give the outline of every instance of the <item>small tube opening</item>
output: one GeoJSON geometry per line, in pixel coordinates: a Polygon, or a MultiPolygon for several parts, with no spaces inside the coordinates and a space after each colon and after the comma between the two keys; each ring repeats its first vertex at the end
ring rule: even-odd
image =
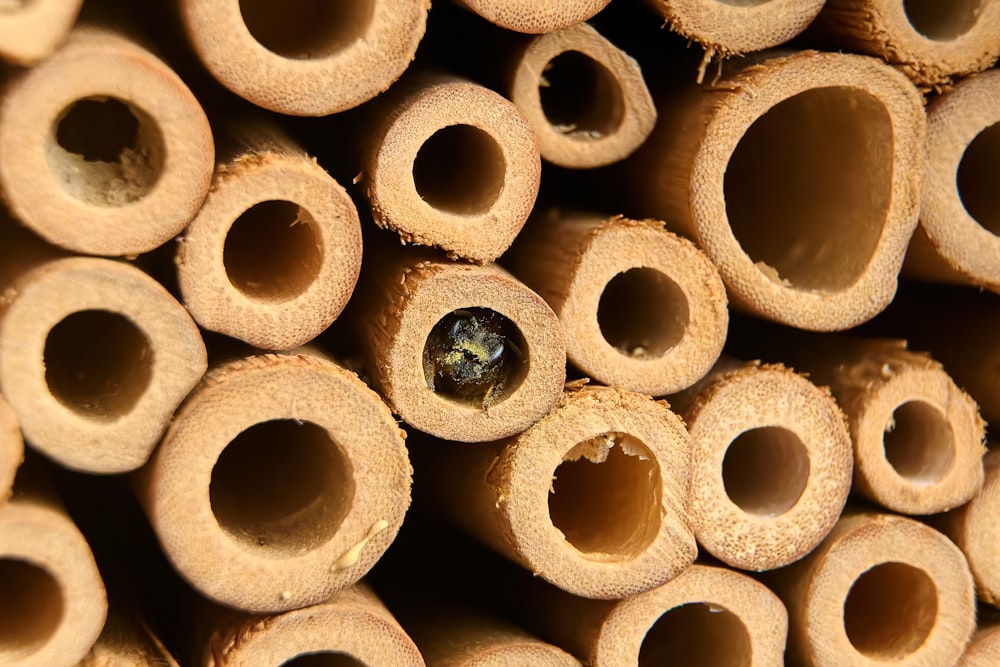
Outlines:
{"type": "Polygon", "coordinates": [[[983,0],[903,0],[903,8],[910,23],[917,32],[931,40],[940,41],[950,41],[961,37],[974,27],[982,10],[983,0]]]}
{"type": "Polygon", "coordinates": [[[653,541],[660,530],[661,520],[661,483],[660,471],[653,455],[641,441],[629,434],[610,432],[578,444],[569,451],[555,471],[549,495],[549,514],[553,525],[562,532],[571,546],[589,556],[609,560],[629,560],[643,552],[653,541]]]}
{"type": "Polygon", "coordinates": [[[579,138],[598,139],[616,132],[625,118],[625,104],[624,93],[614,74],[598,61],[582,52],[572,50],[561,53],[547,63],[539,84],[540,104],[548,122],[561,132],[579,138]]]}
{"type": "Polygon", "coordinates": [[[0,663],[15,664],[39,650],[55,633],[62,621],[64,612],[64,599],[58,582],[48,571],[23,560],[0,557],[0,589],[2,596],[0,607],[0,663]]]}
{"type": "Polygon", "coordinates": [[[324,251],[316,220],[307,210],[290,201],[270,200],[256,204],[239,216],[230,228],[225,241],[223,261],[230,283],[246,295],[255,299],[275,301],[289,300],[299,296],[314,282],[322,267],[324,251]]]}
{"type": "Polygon", "coordinates": [[[374,14],[375,0],[286,0],[279,4],[266,0],[239,0],[239,7],[246,27],[255,40],[265,48],[280,56],[291,59],[317,59],[327,57],[345,49],[365,35],[371,25],[374,14]]]}
{"type": "Polygon", "coordinates": [[[689,320],[689,307],[685,294],[675,282],[661,272],[647,268],[634,268],[618,274],[606,285],[599,302],[597,318],[601,332],[607,342],[627,356],[648,359],[658,358],[679,343],[686,331],[689,320]]]}
{"type": "Polygon", "coordinates": [[[899,475],[911,482],[921,484],[932,484],[943,478],[952,468],[955,457],[954,434],[944,414],[934,405],[921,401],[909,401],[897,407],[885,428],[883,438],[885,457],[899,475]]]}
{"type": "Polygon", "coordinates": [[[769,426],[752,429],[741,433],[729,446],[725,455],[722,468],[723,481],[726,492],[733,503],[749,514],[767,517],[780,515],[793,507],[798,501],[805,489],[810,475],[810,462],[807,450],[797,435],[790,430],[780,427],[769,426]]]}
{"type": "Polygon", "coordinates": [[[47,386],[52,395],[62,404],[74,411],[92,418],[116,418],[128,413],[137,403],[151,382],[153,363],[153,350],[148,338],[132,321],[120,314],[101,310],[87,310],[70,314],[50,330],[45,343],[43,358],[47,386]]]}
{"type": "Polygon", "coordinates": [[[846,633],[853,646],[861,653],[874,660],[898,660],[915,651],[923,644],[936,622],[938,613],[938,597],[936,585],[931,577],[921,569],[900,562],[887,562],[875,566],[865,572],[855,581],[844,603],[843,617],[846,633]]]}
{"type": "Polygon", "coordinates": [[[348,654],[340,652],[317,652],[299,655],[285,662],[281,663],[280,667],[368,667],[366,663],[348,654]]]}
{"type": "Polygon", "coordinates": [[[889,210],[893,186],[894,144],[892,120],[881,101],[863,90],[846,87],[828,87],[809,90],[784,100],[756,120],[740,140],[730,159],[724,180],[726,210],[732,232],[743,249],[767,277],[786,286],[807,290],[842,291],[863,276],[876,250],[889,210]]]}
{"type": "Polygon", "coordinates": [[[658,667],[662,665],[697,665],[701,667],[750,667],[753,663],[750,635],[745,625],[738,616],[724,608],[711,604],[698,602],[681,605],[665,612],[647,632],[641,646],[638,663],[640,667],[658,667]]]}
{"type": "Polygon", "coordinates": [[[1000,192],[998,192],[997,167],[1000,162],[1000,121],[982,130],[967,147],[960,162],[957,173],[957,187],[961,201],[969,215],[983,227],[995,235],[1000,235],[1000,192]]]}
{"type": "Polygon", "coordinates": [[[459,124],[445,127],[437,131],[422,145],[414,159],[412,173],[416,190],[420,197],[433,207],[451,213],[463,215],[477,215],[487,212],[497,200],[504,186],[506,171],[506,160],[499,144],[491,135],[479,128],[469,125],[459,124]]]}
{"type": "Polygon", "coordinates": [[[221,527],[236,541],[252,551],[278,557],[291,556],[317,548],[334,536],[353,505],[355,486],[350,461],[323,428],[312,423],[293,420],[272,420],[254,425],[239,434],[223,451],[213,469],[210,486],[210,499],[212,510],[221,527]]]}
{"type": "Polygon", "coordinates": [[[165,150],[164,141],[158,125],[148,114],[133,105],[111,97],[97,96],[79,100],[68,107],[58,119],[46,152],[49,167],[55,179],[69,194],[89,204],[101,206],[121,206],[139,200],[152,190],[163,168],[165,150]]]}

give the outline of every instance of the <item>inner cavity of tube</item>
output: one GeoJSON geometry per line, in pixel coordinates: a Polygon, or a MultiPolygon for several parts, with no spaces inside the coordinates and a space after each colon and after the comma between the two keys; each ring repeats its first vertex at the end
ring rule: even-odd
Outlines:
{"type": "Polygon", "coordinates": [[[578,444],[569,451],[554,472],[549,497],[549,515],[554,527],[561,531],[570,545],[587,556],[603,560],[628,560],[637,556],[651,544],[660,530],[661,484],[660,470],[651,451],[639,440],[629,434],[610,432],[578,444]]]}
{"type": "Polygon", "coordinates": [[[268,0],[238,0],[244,23],[253,38],[265,48],[280,56],[291,59],[318,59],[332,55],[348,47],[364,36],[372,24],[376,0],[286,0],[279,4],[268,0]]]}
{"type": "Polygon", "coordinates": [[[959,164],[957,175],[957,186],[960,198],[968,214],[983,227],[994,234],[1000,235],[1000,194],[997,187],[997,166],[1000,162],[1000,121],[982,130],[967,147],[959,164]]]}
{"type": "Polygon", "coordinates": [[[539,85],[540,104],[548,122],[561,132],[579,138],[589,138],[598,139],[616,132],[625,118],[625,100],[623,91],[614,75],[602,63],[581,52],[573,50],[561,53],[547,63],[539,85]]]}
{"type": "Polygon", "coordinates": [[[251,298],[263,300],[284,301],[297,297],[311,285],[321,270],[324,252],[317,222],[307,210],[290,201],[270,200],[256,204],[239,216],[231,226],[225,241],[223,261],[229,279],[233,286],[251,298]]]}
{"type": "Polygon", "coordinates": [[[885,457],[899,475],[911,482],[921,484],[932,484],[943,478],[952,468],[955,456],[954,435],[950,426],[943,413],[934,405],[921,401],[909,401],[897,407],[885,429],[883,437],[885,457]]]}
{"type": "Polygon", "coordinates": [[[149,385],[152,375],[154,351],[148,338],[132,321],[120,314],[102,310],[86,310],[70,314],[51,329],[46,340],[43,355],[46,382],[50,393],[61,403],[72,410],[89,417],[112,419],[128,413],[137,403],[149,385]]]}
{"type": "Polygon", "coordinates": [[[281,663],[280,667],[367,667],[367,663],[341,652],[315,652],[300,655],[290,660],[281,663]]]}
{"type": "Polygon", "coordinates": [[[744,623],[733,613],[722,607],[706,603],[688,603],[666,611],[647,632],[641,646],[638,663],[639,667],[657,667],[663,665],[697,665],[701,667],[749,667],[753,664],[750,635],[744,623]]]}
{"type": "Polygon", "coordinates": [[[732,502],[749,514],[767,517],[780,515],[793,507],[798,501],[806,487],[810,472],[810,463],[807,450],[797,435],[788,429],[774,426],[756,428],[743,432],[729,445],[723,461],[722,474],[725,490],[732,502]]]}
{"type": "Polygon", "coordinates": [[[8,558],[0,558],[0,590],[3,596],[3,602],[0,606],[0,663],[15,664],[39,650],[57,630],[63,619],[64,601],[58,582],[48,571],[26,561],[8,558]]]}
{"type": "Polygon", "coordinates": [[[415,188],[419,196],[432,207],[450,213],[462,215],[478,215],[489,211],[498,198],[503,188],[506,174],[506,161],[500,146],[492,136],[478,127],[462,124],[445,126],[436,132],[422,145],[414,159],[412,174],[415,188]]]}
{"type": "Polygon", "coordinates": [[[914,29],[925,37],[937,41],[950,41],[961,37],[974,27],[982,10],[983,0],[903,0],[903,7],[907,17],[914,29]]]}
{"type": "Polygon", "coordinates": [[[840,291],[854,284],[865,272],[876,249],[889,212],[893,183],[893,123],[881,101],[866,92],[852,87],[827,87],[809,90],[782,101],[756,120],[742,137],[730,159],[724,180],[726,211],[733,234],[748,256],[768,278],[785,286],[811,291],[840,291]]]}
{"type": "Polygon", "coordinates": [[[313,423],[290,420],[272,420],[254,425],[240,433],[223,451],[213,468],[210,486],[210,499],[212,510],[221,527],[237,542],[253,552],[278,557],[292,556],[317,548],[334,536],[353,504],[355,492],[354,476],[350,462],[325,429],[313,423]]]}
{"type": "Polygon", "coordinates": [[[528,369],[528,347],[523,335],[511,320],[497,312],[486,308],[473,307],[453,311],[444,316],[432,329],[425,343],[423,354],[424,375],[428,386],[437,394],[447,399],[486,410],[491,406],[499,403],[516,390],[526,377],[528,369]]]}
{"type": "Polygon", "coordinates": [[[679,343],[686,331],[689,320],[688,301],[680,287],[662,272],[648,268],[632,268],[615,276],[606,286],[600,298],[597,314],[598,323],[602,334],[608,343],[627,356],[644,359],[658,358],[679,343]]]}
{"type": "Polygon", "coordinates": [[[89,204],[109,207],[122,206],[138,200],[147,195],[156,183],[163,168],[165,149],[164,141],[158,125],[149,115],[135,106],[112,97],[99,96],[81,99],[64,110],[56,124],[46,150],[47,162],[55,180],[72,196],[89,204]]]}
{"type": "Polygon", "coordinates": [[[887,562],[875,566],[863,573],[854,583],[844,603],[843,616],[846,633],[855,650],[874,660],[887,661],[901,659],[921,647],[934,625],[938,614],[938,593],[934,582],[928,574],[921,569],[899,562],[887,562]]]}

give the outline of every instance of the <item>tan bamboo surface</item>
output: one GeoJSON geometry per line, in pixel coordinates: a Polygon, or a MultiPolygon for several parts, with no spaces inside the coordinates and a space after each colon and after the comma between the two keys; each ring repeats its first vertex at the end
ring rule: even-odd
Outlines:
{"type": "Polygon", "coordinates": [[[185,231],[177,250],[177,272],[184,304],[202,326],[238,338],[259,348],[286,350],[305,344],[327,328],[343,310],[356,284],[361,267],[362,243],[359,215],[348,193],[305,151],[273,125],[258,121],[230,127],[230,148],[219,161],[211,190],[202,208],[185,231]]]}
{"type": "Polygon", "coordinates": [[[70,30],[80,10],[83,0],[9,0],[0,6],[0,60],[5,60],[21,66],[32,66],[52,53],[70,30]]]}
{"type": "Polygon", "coordinates": [[[925,122],[921,97],[907,77],[872,57],[806,51],[747,59],[743,67],[727,69],[716,84],[687,89],[687,94],[668,96],[660,107],[658,128],[629,166],[636,199],[646,215],[669,221],[676,230],[694,239],[718,267],[735,307],[758,316],[803,329],[825,331],[851,328],[880,312],[892,299],[907,243],[917,223],[925,122]]]}
{"type": "Polygon", "coordinates": [[[561,30],[588,20],[609,4],[610,0],[564,0],[557,2],[550,0],[454,0],[460,5],[498,26],[515,32],[539,34],[561,30]]]}
{"type": "Polygon", "coordinates": [[[367,134],[362,150],[362,180],[377,225],[395,230],[405,243],[440,247],[450,255],[482,263],[495,259],[508,248],[530,214],[539,190],[541,166],[537,143],[530,126],[516,106],[494,91],[474,83],[452,77],[429,74],[417,78],[385,100],[367,134]]]}
{"type": "Polygon", "coordinates": [[[872,667],[890,662],[900,667],[953,664],[959,659],[975,627],[975,602],[972,578],[962,553],[946,537],[920,522],[897,515],[847,511],[825,541],[801,561],[776,573],[769,582],[785,603],[789,614],[789,636],[786,658],[793,664],[839,667],[848,664],[872,667]]]}
{"type": "Polygon", "coordinates": [[[52,243],[77,252],[102,255],[134,255],[153,249],[178,234],[197,212],[210,185],[214,156],[212,133],[202,107],[181,79],[159,59],[124,33],[94,24],[77,25],[57,52],[38,66],[8,78],[0,97],[0,193],[16,218],[52,243]]]}
{"type": "Polygon", "coordinates": [[[993,667],[1000,663],[1000,624],[994,624],[980,627],[973,636],[961,659],[957,664],[957,667],[993,667]]]}
{"type": "MultiPolygon", "coordinates": [[[[932,99],[928,106],[927,139],[924,168],[925,183],[921,199],[920,225],[910,244],[904,269],[907,274],[926,279],[973,285],[1000,292],[1000,208],[996,197],[995,166],[1000,158],[1000,108],[996,101],[1000,96],[1000,71],[992,70],[959,82],[948,93],[932,99]]],[[[1000,12],[995,22],[1000,23],[1000,12]]]]}
{"type": "Polygon", "coordinates": [[[511,101],[519,108],[535,134],[542,158],[556,165],[572,168],[592,168],[614,163],[632,154],[647,138],[656,124],[656,108],[636,61],[603,37],[585,22],[561,30],[547,33],[534,38],[524,46],[514,61],[509,92],[511,101]],[[573,87],[581,85],[577,80],[582,80],[593,89],[589,96],[583,96],[573,87]]]}
{"type": "Polygon", "coordinates": [[[711,369],[721,353],[727,334],[728,312],[725,288],[713,263],[691,242],[665,230],[663,222],[551,210],[536,217],[504,258],[504,265],[547,301],[559,317],[565,334],[568,359],[586,374],[602,383],[654,396],[678,392],[695,383],[711,369]]]}
{"type": "Polygon", "coordinates": [[[79,667],[179,667],[178,663],[159,639],[135,612],[116,607],[112,604],[104,627],[96,642],[78,664],[79,667]]]}
{"type": "Polygon", "coordinates": [[[378,396],[349,371],[312,353],[254,355],[226,363],[210,371],[177,413],[159,448],[136,481],[137,491],[163,549],[179,573],[204,596],[228,606],[254,612],[278,612],[317,603],[361,579],[393,540],[409,505],[411,469],[401,430],[378,396]]]}
{"type": "Polygon", "coordinates": [[[356,107],[386,90],[407,68],[425,31],[429,3],[425,0],[350,0],[339,2],[308,0],[277,6],[265,0],[243,0],[239,3],[222,0],[179,0],[180,13],[188,38],[207,69],[227,88],[256,105],[280,113],[301,116],[323,116],[356,107]]]}
{"type": "Polygon", "coordinates": [[[10,497],[17,471],[24,458],[24,445],[19,423],[17,417],[4,398],[0,394],[0,505],[10,497]]]}

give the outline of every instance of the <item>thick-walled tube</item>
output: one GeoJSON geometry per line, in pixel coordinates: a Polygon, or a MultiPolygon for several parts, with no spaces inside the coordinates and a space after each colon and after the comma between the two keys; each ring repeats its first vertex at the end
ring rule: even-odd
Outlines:
{"type": "Polygon", "coordinates": [[[541,34],[563,29],[583,22],[595,15],[608,4],[611,0],[539,0],[455,0],[457,3],[499,27],[522,33],[541,34]]]}
{"type": "Polygon", "coordinates": [[[82,6],[82,0],[33,0],[29,2],[15,1],[12,6],[0,7],[0,60],[6,60],[22,66],[34,65],[52,53],[70,30],[82,6]]]}
{"type": "Polygon", "coordinates": [[[15,476],[24,456],[24,445],[19,423],[16,416],[4,398],[0,395],[0,504],[8,499],[11,492],[15,476]]]}

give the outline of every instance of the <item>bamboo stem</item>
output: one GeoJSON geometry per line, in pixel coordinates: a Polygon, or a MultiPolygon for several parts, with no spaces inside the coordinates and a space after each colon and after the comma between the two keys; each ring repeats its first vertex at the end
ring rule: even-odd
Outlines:
{"type": "Polygon", "coordinates": [[[564,29],[590,19],[608,4],[611,0],[562,0],[558,2],[547,0],[540,2],[533,0],[454,0],[460,5],[502,28],[522,33],[541,34],[564,29]]]}
{"type": "Polygon", "coordinates": [[[956,667],[992,667],[1000,663],[1000,624],[982,626],[977,630],[956,667]]]}
{"type": "Polygon", "coordinates": [[[112,604],[104,629],[94,645],[78,664],[78,667],[135,667],[139,665],[162,667],[179,667],[177,662],[158,638],[135,612],[116,607],[112,604]]]}
{"type": "Polygon", "coordinates": [[[12,5],[4,5],[0,10],[0,58],[24,67],[34,65],[51,54],[70,30],[82,6],[82,0],[15,0],[12,5]]]}
{"type": "Polygon", "coordinates": [[[17,471],[24,458],[24,445],[20,427],[17,417],[4,398],[0,395],[0,506],[10,497],[17,471]]]}

